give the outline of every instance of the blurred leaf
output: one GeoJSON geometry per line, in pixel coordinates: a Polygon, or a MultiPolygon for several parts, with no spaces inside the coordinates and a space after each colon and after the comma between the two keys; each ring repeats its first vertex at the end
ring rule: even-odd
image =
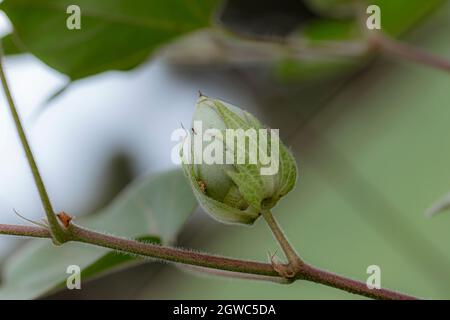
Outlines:
{"type": "Polygon", "coordinates": [[[361,33],[356,22],[352,20],[343,20],[323,19],[313,21],[305,26],[302,31],[302,36],[306,37],[310,42],[330,41],[351,40],[355,40],[355,38],[361,38],[361,33]]]}
{"type": "Polygon", "coordinates": [[[74,80],[109,70],[128,70],[143,62],[159,47],[189,32],[209,26],[212,14],[216,6],[217,0],[203,0],[199,1],[179,0],[152,1],[146,0],[110,0],[106,1],[98,0],[6,0],[1,3],[0,8],[5,11],[12,23],[17,34],[28,50],[51,67],[67,75],[74,80]],[[66,21],[69,16],[66,12],[68,5],[78,5],[81,10],[81,30],[69,30],[66,26],[66,21]]]}
{"type": "MultiPolygon", "coordinates": [[[[381,10],[382,27],[383,31],[393,36],[397,36],[407,31],[415,25],[439,5],[444,2],[441,0],[429,0],[425,1],[421,0],[374,0],[367,3],[367,5],[378,5],[381,10]]],[[[324,17],[345,18],[352,18],[352,12],[353,0],[306,0],[306,3],[318,14],[324,17]]],[[[330,30],[332,35],[332,30],[330,30]]]]}
{"type": "Polygon", "coordinates": [[[336,59],[328,61],[304,61],[292,59],[285,59],[276,64],[274,69],[275,75],[281,82],[320,81],[327,77],[340,73],[342,73],[358,66],[358,62],[362,63],[358,60],[354,61],[347,59],[338,60],[336,59]]]}
{"type": "Polygon", "coordinates": [[[331,16],[340,18],[344,17],[348,17],[352,15],[352,6],[355,0],[303,0],[309,7],[312,10],[318,14],[321,15],[331,16]]]}
{"type": "Polygon", "coordinates": [[[5,55],[14,55],[24,53],[25,51],[17,38],[15,34],[11,33],[2,38],[2,43],[3,51],[5,55]]]}
{"type": "MultiPolygon", "coordinates": [[[[442,220],[424,221],[422,209],[432,202],[437,193],[448,187],[450,179],[450,154],[449,125],[450,78],[448,74],[409,64],[404,64],[381,59],[374,65],[341,86],[338,95],[336,88],[314,87],[305,93],[293,95],[297,110],[302,110],[316,104],[317,109],[307,124],[299,120],[301,113],[287,108],[286,97],[269,100],[263,87],[254,87],[262,102],[270,105],[261,110],[270,123],[280,124],[281,133],[296,132],[289,140],[303,171],[301,184],[275,210],[278,221],[295,247],[301,248],[301,256],[320,267],[363,281],[367,279],[366,267],[373,264],[381,266],[383,274],[382,286],[430,299],[447,299],[450,295],[450,247],[449,216],[442,216],[442,220]],[[316,100],[307,101],[309,92],[314,92],[316,100]]],[[[139,298],[146,299],[306,299],[356,299],[360,297],[324,286],[306,282],[285,286],[265,282],[231,281],[211,277],[200,280],[177,270],[168,270],[153,280],[139,298]]],[[[231,256],[238,255],[258,260],[265,256],[268,250],[277,248],[264,222],[260,220],[249,230],[210,224],[203,228],[209,231],[185,241],[187,246],[231,256]]],[[[450,0],[438,15],[429,19],[411,41],[442,56],[450,53],[450,0]]]]}
{"type": "Polygon", "coordinates": [[[228,29],[237,34],[258,38],[263,37],[285,37],[294,31],[298,26],[303,24],[311,19],[315,18],[315,16],[303,1],[295,0],[285,0],[281,1],[273,0],[266,1],[256,0],[227,0],[221,13],[220,18],[221,23],[228,29]]]}
{"type": "Polygon", "coordinates": [[[450,209],[450,193],[441,198],[436,202],[428,209],[426,210],[425,214],[430,217],[443,212],[450,209]]]}
{"type": "MultiPolygon", "coordinates": [[[[393,36],[398,36],[417,25],[419,21],[428,15],[442,3],[442,0],[431,0],[427,1],[417,0],[374,0],[373,3],[379,6],[381,10],[382,31],[393,36]]],[[[325,15],[321,18],[309,23],[302,28],[301,35],[305,37],[310,41],[314,42],[325,41],[356,40],[361,37],[361,30],[357,22],[354,18],[340,19],[334,19],[325,15]]],[[[323,1],[319,0],[320,3],[330,2],[330,0],[323,1]]],[[[345,1],[338,0],[339,3],[345,3],[345,1]]]]}
{"type": "MultiPolygon", "coordinates": [[[[365,58],[366,53],[363,49],[360,56],[352,54],[347,58],[337,55],[333,56],[333,48],[330,48],[329,54],[323,59],[317,59],[313,61],[307,61],[299,59],[285,59],[274,65],[275,74],[279,80],[288,82],[305,80],[311,77],[334,75],[340,72],[345,72],[361,65],[365,58]]],[[[415,26],[442,3],[442,0],[431,0],[427,1],[417,0],[377,0],[372,3],[380,6],[381,10],[382,31],[393,36],[397,37],[415,26]]],[[[365,41],[364,37],[358,24],[355,19],[333,19],[331,14],[327,16],[327,11],[319,11],[324,14],[324,18],[313,20],[302,27],[299,34],[294,36],[298,37],[302,40],[307,40],[308,45],[312,48],[319,45],[329,42],[343,42],[348,41],[347,48],[359,43],[363,45],[365,41]]],[[[340,6],[345,5],[346,1],[336,0],[314,0],[312,1],[321,7],[328,3],[333,3],[340,6]]]]}
{"type": "MultiPolygon", "coordinates": [[[[177,232],[181,228],[196,206],[196,202],[181,170],[177,169],[149,176],[141,181],[132,183],[108,208],[93,216],[79,219],[80,224],[95,230],[104,231],[121,236],[159,243],[165,243],[174,242],[177,232]]],[[[0,298],[13,298],[26,299],[35,298],[59,288],[63,288],[67,277],[66,270],[69,265],[78,265],[82,270],[82,281],[106,271],[110,271],[120,266],[123,267],[138,261],[133,257],[123,255],[103,248],[77,243],[68,243],[60,247],[53,246],[49,240],[43,239],[31,240],[23,249],[14,254],[6,263],[3,276],[4,283],[0,290],[0,298]]]]}
{"type": "Polygon", "coordinates": [[[421,0],[375,0],[370,3],[377,5],[381,8],[381,14],[382,28],[383,32],[387,33],[393,36],[398,36],[402,34],[415,26],[424,18],[440,5],[444,2],[441,0],[429,0],[425,1],[421,0]]]}

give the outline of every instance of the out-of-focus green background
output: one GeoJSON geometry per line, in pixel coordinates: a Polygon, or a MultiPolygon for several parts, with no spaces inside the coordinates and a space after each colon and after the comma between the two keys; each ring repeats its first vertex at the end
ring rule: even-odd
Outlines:
{"type": "MultiPolygon", "coordinates": [[[[317,76],[311,81],[291,82],[280,84],[264,83],[265,73],[260,77],[252,66],[189,66],[169,65],[158,59],[137,70],[122,74],[107,73],[77,82],[37,120],[36,130],[27,122],[33,137],[36,144],[46,142],[49,151],[40,149],[40,163],[57,207],[75,213],[89,213],[102,206],[130,179],[171,166],[168,154],[170,147],[169,134],[182,121],[191,117],[197,89],[245,108],[254,113],[267,125],[280,129],[283,140],[294,152],[299,166],[300,178],[297,187],[273,211],[294,246],[306,261],[318,267],[363,281],[368,277],[366,270],[369,265],[381,266],[381,286],[426,298],[450,298],[450,212],[428,219],[423,212],[450,189],[450,74],[384,55],[362,68],[336,74],[317,76]],[[131,162],[131,167],[109,168],[105,163],[117,153],[131,162]],[[81,134],[83,139],[72,139],[81,134]]],[[[149,262],[84,282],[82,291],[52,291],[51,298],[216,299],[360,299],[360,297],[309,282],[299,281],[290,285],[227,279],[193,273],[178,266],[149,262]]],[[[198,209],[180,234],[178,245],[228,256],[267,261],[268,252],[282,255],[263,220],[258,220],[253,227],[229,226],[217,223],[198,209]]],[[[446,3],[402,37],[404,41],[450,59],[450,3],[446,3]]],[[[0,208],[18,207],[19,211],[27,213],[40,207],[37,197],[21,202],[19,197],[9,199],[6,173],[0,195],[0,208]]],[[[15,194],[21,194],[24,185],[30,185],[28,192],[34,192],[30,177],[24,178],[23,185],[17,183],[15,194]]],[[[35,96],[31,93],[19,99],[19,106],[35,96]]],[[[3,150],[0,166],[9,158],[16,159],[3,150]]],[[[26,118],[34,112],[22,110],[26,118]]],[[[59,277],[65,278],[63,269],[59,277]]]]}
{"type": "MultiPolygon", "coordinates": [[[[274,211],[292,242],[306,260],[320,267],[363,280],[367,278],[366,269],[369,265],[381,266],[383,286],[429,298],[448,298],[450,294],[450,214],[428,219],[424,216],[424,210],[450,188],[450,76],[446,73],[399,61],[380,59],[367,70],[357,75],[330,101],[326,102],[322,110],[312,122],[295,133],[292,146],[299,163],[301,175],[297,188],[274,211]]],[[[252,299],[355,298],[355,296],[322,286],[305,282],[298,282],[288,286],[266,283],[223,279],[208,277],[198,278],[170,267],[148,280],[149,286],[142,298],[211,299],[252,299]]],[[[209,221],[187,242],[198,248],[227,255],[260,259],[276,249],[270,233],[262,220],[251,228],[227,227],[209,221]]],[[[450,53],[450,7],[447,5],[420,28],[408,35],[407,40],[436,53],[450,53]]],[[[300,109],[304,103],[300,97],[297,104],[300,109]]],[[[275,116],[279,111],[275,104],[272,112],[275,116]]],[[[318,91],[317,96],[327,93],[318,91]]]]}

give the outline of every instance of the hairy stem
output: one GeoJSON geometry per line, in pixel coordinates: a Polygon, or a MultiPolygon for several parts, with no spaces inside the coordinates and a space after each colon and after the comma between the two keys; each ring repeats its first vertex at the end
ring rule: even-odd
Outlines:
{"type": "Polygon", "coordinates": [[[24,130],[8,84],[4,70],[3,63],[3,50],[0,42],[0,76],[3,88],[15,125],[19,138],[27,159],[30,168],[44,208],[54,242],[58,244],[65,242],[65,234],[57,219],[40,173],[32,152],[31,148],[24,130]]]}
{"type": "Polygon", "coordinates": [[[0,227],[0,234],[5,235],[22,236],[38,238],[51,238],[51,235],[48,229],[40,227],[27,226],[15,225],[9,225],[1,224],[0,227]]]}
{"type": "MultiPolygon", "coordinates": [[[[229,277],[231,272],[238,273],[245,275],[253,275],[257,277],[244,277],[262,280],[274,281],[275,276],[279,278],[281,282],[289,283],[298,280],[310,281],[363,296],[376,299],[394,299],[409,300],[418,298],[385,289],[369,289],[365,283],[350,279],[318,269],[303,263],[294,278],[286,280],[275,270],[271,264],[212,255],[179,248],[175,248],[140,242],[104,234],[82,228],[71,223],[66,232],[68,241],[81,242],[112,249],[128,254],[132,254],[176,263],[228,272],[229,277]]],[[[39,227],[30,227],[0,224],[0,234],[45,238],[51,238],[51,234],[47,229],[39,227]]],[[[218,271],[217,275],[222,274],[218,271]]]]}
{"type": "Polygon", "coordinates": [[[339,289],[355,294],[368,297],[373,299],[394,300],[416,300],[417,298],[411,296],[385,289],[369,289],[365,283],[351,279],[322,270],[306,264],[303,264],[299,278],[305,280],[321,284],[327,286],[339,289]]]}
{"type": "Polygon", "coordinates": [[[72,223],[69,228],[71,240],[100,246],[120,251],[126,253],[130,253],[162,260],[166,261],[210,268],[228,271],[270,276],[277,275],[270,265],[257,262],[241,260],[206,254],[188,250],[145,243],[100,233],[82,228],[72,223]]]}
{"type": "Polygon", "coordinates": [[[272,214],[269,210],[262,210],[262,214],[264,218],[272,232],[272,233],[282,249],[286,256],[288,260],[290,265],[295,269],[299,269],[303,263],[299,256],[286,237],[275,219],[272,214]]]}

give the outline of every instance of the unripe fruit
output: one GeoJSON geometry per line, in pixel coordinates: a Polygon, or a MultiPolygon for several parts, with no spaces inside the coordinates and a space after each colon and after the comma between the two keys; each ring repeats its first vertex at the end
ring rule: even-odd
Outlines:
{"type": "Polygon", "coordinates": [[[230,223],[252,224],[259,216],[263,210],[268,210],[277,204],[279,199],[292,190],[295,185],[297,174],[297,170],[294,158],[278,138],[278,130],[265,129],[254,116],[237,107],[219,100],[201,96],[198,100],[193,118],[193,131],[188,142],[190,147],[190,157],[181,154],[185,173],[189,179],[194,192],[200,204],[204,210],[219,221],[230,223]]]}

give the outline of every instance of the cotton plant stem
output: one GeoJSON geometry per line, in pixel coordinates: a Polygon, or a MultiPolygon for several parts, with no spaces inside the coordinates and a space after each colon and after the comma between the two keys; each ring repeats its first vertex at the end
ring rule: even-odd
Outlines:
{"type": "Polygon", "coordinates": [[[342,290],[355,294],[378,300],[417,300],[418,298],[386,289],[369,289],[365,283],[348,278],[325,271],[306,264],[303,264],[299,279],[305,280],[342,290]]]}
{"type": "Polygon", "coordinates": [[[299,256],[286,237],[275,219],[272,214],[269,210],[262,210],[262,214],[264,218],[272,232],[272,233],[282,249],[286,256],[288,260],[290,265],[295,269],[299,269],[303,263],[299,256]]]}
{"type": "Polygon", "coordinates": [[[45,228],[39,227],[28,226],[16,225],[10,225],[0,224],[0,234],[3,235],[21,236],[39,238],[51,238],[51,235],[49,230],[45,228]]]}
{"type": "Polygon", "coordinates": [[[272,276],[277,275],[270,265],[262,263],[229,258],[201,253],[189,250],[151,244],[109,235],[85,229],[73,224],[69,228],[70,236],[71,240],[95,245],[133,254],[176,263],[182,263],[190,265],[199,266],[227,271],[245,273],[268,276],[272,276]]]}
{"type": "Polygon", "coordinates": [[[379,50],[380,52],[392,57],[396,57],[427,66],[446,72],[450,72],[450,60],[438,56],[418,47],[409,44],[393,38],[385,33],[381,30],[369,30],[366,25],[366,10],[368,3],[355,0],[354,5],[356,14],[362,33],[365,34],[372,49],[379,50]]]}
{"type": "Polygon", "coordinates": [[[24,151],[36,185],[39,193],[42,204],[46,213],[47,220],[49,224],[51,233],[56,244],[64,243],[65,239],[64,231],[58,222],[45,186],[35,160],[20,118],[7,81],[3,65],[3,50],[0,42],[0,76],[3,88],[9,107],[22,147],[24,151]]]}
{"type": "Polygon", "coordinates": [[[450,60],[443,58],[428,52],[425,50],[419,48],[397,40],[390,37],[381,33],[377,32],[370,39],[371,43],[383,53],[391,56],[395,56],[404,59],[414,62],[440,70],[447,72],[450,72],[450,60]]]}
{"type": "Polygon", "coordinates": [[[179,267],[183,270],[194,273],[198,275],[203,275],[201,276],[207,275],[219,277],[237,279],[250,280],[265,281],[277,283],[282,284],[287,284],[292,283],[292,280],[280,277],[279,275],[275,276],[258,275],[245,273],[225,271],[224,270],[214,269],[196,266],[184,264],[182,266],[180,263],[179,267]]]}
{"type": "MultiPolygon", "coordinates": [[[[164,261],[218,270],[217,275],[221,275],[220,271],[228,272],[227,276],[231,275],[230,272],[239,273],[246,275],[256,275],[252,279],[273,281],[275,277],[279,277],[281,283],[283,279],[271,264],[212,255],[179,248],[175,248],[131,240],[101,233],[70,224],[66,231],[67,241],[81,242],[119,251],[126,254],[131,254],[164,261]]],[[[365,283],[354,280],[315,268],[304,263],[293,279],[284,282],[289,283],[298,280],[304,280],[343,290],[351,293],[375,299],[392,300],[413,300],[418,298],[385,289],[369,289],[365,283]]],[[[53,238],[46,228],[30,226],[4,225],[0,224],[0,234],[44,238],[53,238]]]]}
{"type": "MultiPolygon", "coordinates": [[[[378,295],[390,296],[394,300],[402,300],[412,298],[402,294],[383,289],[369,289],[367,285],[364,283],[350,279],[325,271],[318,269],[303,262],[284,234],[277,222],[270,211],[263,211],[262,214],[270,228],[275,238],[284,252],[289,261],[289,264],[283,268],[278,267],[281,276],[285,272],[292,272],[293,270],[292,278],[297,279],[301,279],[323,284],[329,286],[340,289],[360,295],[366,296],[377,299],[378,295]]],[[[276,265],[273,269],[277,270],[276,265]]]]}

